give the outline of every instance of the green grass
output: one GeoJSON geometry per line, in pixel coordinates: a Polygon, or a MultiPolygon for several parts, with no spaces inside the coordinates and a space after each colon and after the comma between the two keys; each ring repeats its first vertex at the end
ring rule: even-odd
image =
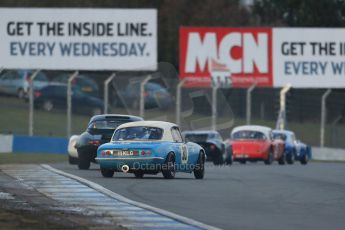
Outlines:
{"type": "Polygon", "coordinates": [[[67,155],[57,154],[39,154],[19,153],[0,153],[0,164],[37,164],[48,163],[65,162],[67,159],[67,155]]]}
{"type": "MultiPolygon", "coordinates": [[[[28,104],[23,101],[13,97],[8,97],[0,96],[0,133],[8,133],[28,135],[28,123],[29,115],[28,104]]],[[[62,137],[66,136],[67,124],[66,111],[59,111],[47,112],[40,109],[35,109],[34,114],[34,135],[62,137]]],[[[300,140],[311,145],[318,146],[320,142],[320,123],[316,122],[306,122],[302,123],[294,122],[288,122],[288,128],[294,131],[300,140]]],[[[339,125],[334,127],[326,125],[325,146],[333,146],[345,148],[345,143],[343,140],[345,137],[345,125],[339,125]]],[[[173,107],[170,111],[162,111],[155,109],[145,110],[145,119],[165,120],[175,122],[175,111],[173,107]]],[[[85,130],[90,117],[87,115],[72,114],[72,134],[80,134],[85,130]]],[[[229,125],[236,126],[245,124],[245,118],[236,116],[224,110],[223,115],[218,120],[218,124],[224,124],[217,127],[224,129],[224,125],[229,125]]],[[[186,122],[195,121],[193,128],[210,128],[211,120],[209,116],[193,113],[192,115],[183,120],[186,122]]],[[[136,110],[128,111],[124,108],[110,108],[110,113],[139,115],[139,111],[136,110]]],[[[252,124],[265,125],[271,127],[275,127],[275,121],[271,120],[252,119],[252,124]]],[[[230,129],[227,129],[223,134],[224,138],[229,136],[230,129]]],[[[184,126],[185,130],[191,126],[184,126]]]]}

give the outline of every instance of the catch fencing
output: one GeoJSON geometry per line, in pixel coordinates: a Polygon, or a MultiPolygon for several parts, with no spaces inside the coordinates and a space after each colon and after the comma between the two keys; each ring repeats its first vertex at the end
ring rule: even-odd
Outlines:
{"type": "MultiPolygon", "coordinates": [[[[78,74],[87,75],[95,81],[99,88],[98,96],[104,100],[103,112],[136,115],[148,120],[160,120],[178,123],[182,130],[218,130],[224,138],[228,138],[233,127],[246,124],[266,125],[275,128],[282,123],[285,128],[295,131],[297,138],[313,146],[321,146],[345,148],[344,138],[345,134],[344,118],[345,112],[344,90],[310,89],[299,89],[289,88],[281,99],[281,89],[267,88],[257,88],[254,84],[250,89],[228,88],[191,88],[187,82],[195,80],[188,79],[183,82],[179,80],[177,72],[173,66],[167,63],[160,63],[156,71],[144,72],[140,71],[112,72],[107,71],[101,72],[69,72],[70,78],[68,82],[69,86],[66,97],[66,109],[54,109],[50,111],[45,111],[38,107],[34,106],[34,92],[30,91],[29,100],[24,100],[3,94],[0,95],[0,106],[1,110],[0,133],[5,134],[50,136],[59,137],[68,137],[74,134],[79,134],[85,130],[92,114],[83,114],[75,113],[75,109],[78,105],[72,103],[71,97],[73,97],[71,89],[73,80],[78,74]],[[280,117],[280,123],[276,121],[280,117]],[[284,105],[282,112],[282,101],[284,105]]],[[[52,79],[56,74],[62,72],[39,70],[44,72],[52,79]]]]}

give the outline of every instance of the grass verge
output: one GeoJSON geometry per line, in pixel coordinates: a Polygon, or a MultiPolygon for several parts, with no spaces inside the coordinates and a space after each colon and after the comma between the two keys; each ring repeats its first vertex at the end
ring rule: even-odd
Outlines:
{"type": "Polygon", "coordinates": [[[31,163],[33,164],[50,163],[63,162],[67,160],[67,155],[59,154],[50,154],[20,153],[0,153],[0,164],[27,164],[31,163]]]}

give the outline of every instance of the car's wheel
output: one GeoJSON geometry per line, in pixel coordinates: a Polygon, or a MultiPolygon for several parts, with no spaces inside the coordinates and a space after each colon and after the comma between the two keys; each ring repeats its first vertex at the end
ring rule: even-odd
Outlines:
{"type": "Polygon", "coordinates": [[[82,170],[86,170],[90,168],[90,160],[84,156],[80,155],[79,158],[78,164],[78,168],[82,170]]]}
{"type": "Polygon", "coordinates": [[[53,101],[48,100],[44,101],[44,102],[42,106],[45,111],[52,111],[53,107],[54,109],[54,104],[51,102],[53,101]]]}
{"type": "Polygon", "coordinates": [[[75,165],[78,164],[78,158],[74,157],[73,157],[69,155],[68,158],[69,164],[75,165]]]}
{"type": "Polygon", "coordinates": [[[215,156],[213,160],[214,165],[220,165],[224,164],[224,156],[221,151],[217,151],[217,154],[219,154],[215,156]]]}
{"type": "Polygon", "coordinates": [[[227,165],[232,165],[233,161],[233,155],[231,151],[230,150],[227,154],[225,162],[227,165]]]}
{"type": "Polygon", "coordinates": [[[300,162],[302,165],[306,165],[308,163],[309,159],[309,157],[307,153],[306,153],[301,157],[300,162]]]}
{"type": "Polygon", "coordinates": [[[193,169],[195,179],[202,179],[204,178],[205,166],[204,168],[205,162],[205,156],[203,152],[200,152],[199,155],[197,162],[197,164],[195,166],[194,171],[193,169]]]}
{"type": "Polygon", "coordinates": [[[294,164],[295,159],[295,155],[293,151],[291,153],[286,155],[286,162],[289,164],[294,164]]]}
{"type": "Polygon", "coordinates": [[[283,153],[281,157],[280,157],[278,161],[279,165],[285,165],[285,154],[283,153]]]}
{"type": "Polygon", "coordinates": [[[141,171],[135,171],[134,174],[136,178],[143,178],[144,177],[144,173],[141,171]]]}
{"type": "Polygon", "coordinates": [[[273,156],[272,149],[271,150],[270,148],[269,153],[266,160],[264,160],[264,162],[267,166],[268,165],[272,164],[273,160],[273,156]]]}
{"type": "Polygon", "coordinates": [[[162,173],[164,177],[164,178],[169,179],[173,179],[175,177],[176,169],[175,157],[173,153],[169,153],[166,159],[166,161],[163,165],[162,169],[162,173]]]}
{"type": "Polygon", "coordinates": [[[108,178],[113,177],[114,173],[114,170],[103,168],[101,168],[101,172],[102,176],[108,178]]]}
{"type": "Polygon", "coordinates": [[[21,99],[23,99],[25,97],[25,93],[23,89],[21,88],[17,90],[17,97],[21,99]]]}

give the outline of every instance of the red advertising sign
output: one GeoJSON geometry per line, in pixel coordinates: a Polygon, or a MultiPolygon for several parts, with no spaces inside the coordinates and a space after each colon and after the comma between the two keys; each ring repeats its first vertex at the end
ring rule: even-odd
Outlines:
{"type": "Polygon", "coordinates": [[[188,86],[199,87],[208,87],[214,84],[224,87],[230,87],[243,88],[251,86],[255,83],[259,87],[272,87],[273,83],[272,52],[272,28],[223,28],[201,27],[182,27],[180,30],[180,63],[179,67],[180,73],[180,78],[202,79],[202,81],[197,81],[189,82],[188,86]]]}

